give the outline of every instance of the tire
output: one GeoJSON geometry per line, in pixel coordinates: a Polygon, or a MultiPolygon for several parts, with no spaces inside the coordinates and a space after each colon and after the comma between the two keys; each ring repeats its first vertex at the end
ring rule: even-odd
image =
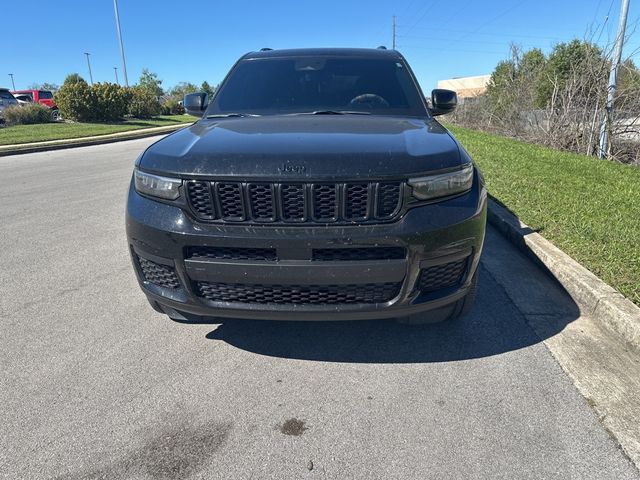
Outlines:
{"type": "Polygon", "coordinates": [[[61,119],[60,114],[58,109],[54,109],[51,113],[51,118],[53,122],[56,122],[60,120],[61,119]]]}
{"type": "Polygon", "coordinates": [[[474,304],[477,295],[478,275],[477,270],[473,277],[468,291],[464,297],[449,305],[434,310],[399,318],[396,321],[401,324],[410,325],[419,325],[449,321],[453,321],[467,315],[471,310],[474,304]]]}

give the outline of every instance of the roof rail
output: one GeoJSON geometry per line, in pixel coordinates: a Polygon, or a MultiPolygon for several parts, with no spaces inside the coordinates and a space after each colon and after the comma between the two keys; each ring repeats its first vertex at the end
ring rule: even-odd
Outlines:
{"type": "Polygon", "coordinates": [[[268,47],[264,47],[260,49],[261,52],[268,51],[272,51],[273,49],[268,47]]]}
{"type": "Polygon", "coordinates": [[[379,46],[378,45],[377,49],[386,50],[387,50],[387,47],[383,45],[379,46]]]}

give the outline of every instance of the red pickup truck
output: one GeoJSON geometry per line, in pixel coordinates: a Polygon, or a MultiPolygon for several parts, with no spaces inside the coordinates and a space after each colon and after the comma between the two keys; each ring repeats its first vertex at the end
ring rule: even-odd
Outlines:
{"type": "Polygon", "coordinates": [[[41,90],[30,89],[24,90],[13,91],[12,93],[19,103],[39,103],[51,109],[52,119],[56,122],[59,118],[59,111],[57,106],[54,101],[52,92],[47,90],[41,90]]]}

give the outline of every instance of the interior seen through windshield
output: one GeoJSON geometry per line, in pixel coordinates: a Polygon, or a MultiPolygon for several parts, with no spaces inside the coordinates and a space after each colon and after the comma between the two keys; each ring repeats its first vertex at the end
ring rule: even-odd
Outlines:
{"type": "Polygon", "coordinates": [[[243,60],[234,69],[207,111],[208,115],[235,113],[266,114],[315,112],[320,111],[353,111],[392,115],[426,116],[426,112],[419,93],[405,64],[395,59],[309,57],[305,58],[276,58],[243,60]]]}

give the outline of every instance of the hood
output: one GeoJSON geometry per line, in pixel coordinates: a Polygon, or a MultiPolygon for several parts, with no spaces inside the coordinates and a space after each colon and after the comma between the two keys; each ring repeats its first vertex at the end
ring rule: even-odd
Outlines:
{"type": "Polygon", "coordinates": [[[240,177],[244,180],[287,180],[377,178],[413,176],[458,166],[461,161],[457,143],[439,123],[431,119],[423,119],[357,115],[284,115],[203,120],[170,135],[149,147],[137,163],[144,170],[161,174],[194,178],[201,177],[240,177]]]}

